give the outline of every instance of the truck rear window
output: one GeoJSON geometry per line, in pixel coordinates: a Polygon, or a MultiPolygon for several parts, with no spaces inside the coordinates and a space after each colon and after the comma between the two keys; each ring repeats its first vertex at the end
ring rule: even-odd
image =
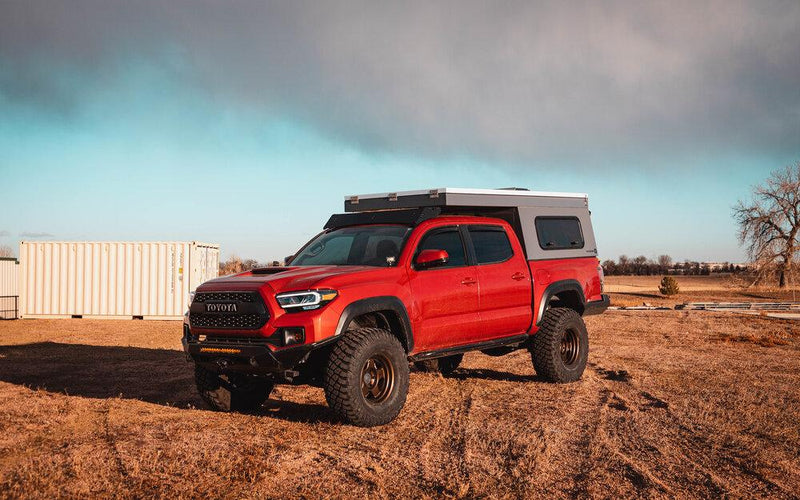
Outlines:
{"type": "Polygon", "coordinates": [[[547,250],[572,249],[579,249],[584,247],[584,240],[580,224],[580,222],[577,217],[536,217],[535,223],[539,244],[542,249],[547,250]]]}
{"type": "Polygon", "coordinates": [[[477,264],[484,264],[499,263],[509,260],[513,255],[513,251],[507,235],[504,229],[498,226],[469,226],[468,229],[475,253],[477,264]]]}

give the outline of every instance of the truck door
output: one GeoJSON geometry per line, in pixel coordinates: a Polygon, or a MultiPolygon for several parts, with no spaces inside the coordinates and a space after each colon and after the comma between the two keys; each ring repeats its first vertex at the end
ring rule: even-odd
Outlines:
{"type": "Polygon", "coordinates": [[[479,310],[481,318],[481,328],[478,340],[488,340],[527,332],[532,322],[532,283],[527,261],[518,240],[514,234],[508,234],[505,227],[500,225],[468,225],[467,230],[476,265],[479,287],[479,310]]]}
{"type": "Polygon", "coordinates": [[[415,351],[428,351],[443,347],[449,347],[470,343],[478,334],[481,328],[478,310],[478,282],[475,266],[468,265],[465,243],[458,226],[446,226],[431,229],[423,235],[414,253],[414,258],[423,250],[446,250],[450,258],[446,263],[426,269],[417,269],[413,262],[409,271],[410,281],[415,303],[419,316],[414,329],[415,351]]]}

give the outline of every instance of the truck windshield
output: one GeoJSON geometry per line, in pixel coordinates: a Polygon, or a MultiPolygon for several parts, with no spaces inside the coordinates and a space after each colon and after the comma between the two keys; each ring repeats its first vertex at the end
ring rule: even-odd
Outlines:
{"type": "Polygon", "coordinates": [[[294,266],[327,265],[360,265],[384,267],[393,266],[396,262],[411,228],[398,225],[374,225],[341,228],[322,233],[305,245],[289,263],[294,266]]]}

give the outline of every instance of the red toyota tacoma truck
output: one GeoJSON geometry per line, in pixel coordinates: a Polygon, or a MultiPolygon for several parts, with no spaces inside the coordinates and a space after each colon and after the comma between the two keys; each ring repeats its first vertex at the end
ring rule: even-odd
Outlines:
{"type": "Polygon", "coordinates": [[[580,379],[588,359],[588,335],[582,316],[603,312],[608,306],[585,194],[531,192],[518,189],[482,190],[442,189],[346,197],[344,213],[331,216],[324,229],[281,267],[262,268],[209,281],[197,288],[184,322],[183,347],[195,365],[195,379],[200,396],[214,409],[225,411],[253,411],[264,403],[276,383],[309,384],[322,387],[330,407],[343,421],[362,426],[383,425],[396,417],[406,401],[410,363],[447,374],[457,368],[465,352],[477,351],[496,357],[521,349],[529,350],[535,371],[543,380],[563,383],[580,379]]]}

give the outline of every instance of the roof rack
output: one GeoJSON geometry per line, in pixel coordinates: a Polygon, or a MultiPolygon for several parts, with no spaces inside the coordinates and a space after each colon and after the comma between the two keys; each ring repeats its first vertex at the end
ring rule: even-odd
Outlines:
{"type": "Polygon", "coordinates": [[[523,188],[483,189],[438,188],[436,189],[345,196],[345,212],[358,212],[423,207],[518,207],[522,206],[537,207],[588,207],[588,195],[583,193],[571,193],[530,191],[523,188]]]}
{"type": "Polygon", "coordinates": [[[422,207],[422,208],[376,211],[338,214],[332,215],[324,226],[325,230],[357,225],[374,224],[399,224],[411,226],[415,226],[429,219],[439,216],[441,213],[441,207],[422,207]]]}

